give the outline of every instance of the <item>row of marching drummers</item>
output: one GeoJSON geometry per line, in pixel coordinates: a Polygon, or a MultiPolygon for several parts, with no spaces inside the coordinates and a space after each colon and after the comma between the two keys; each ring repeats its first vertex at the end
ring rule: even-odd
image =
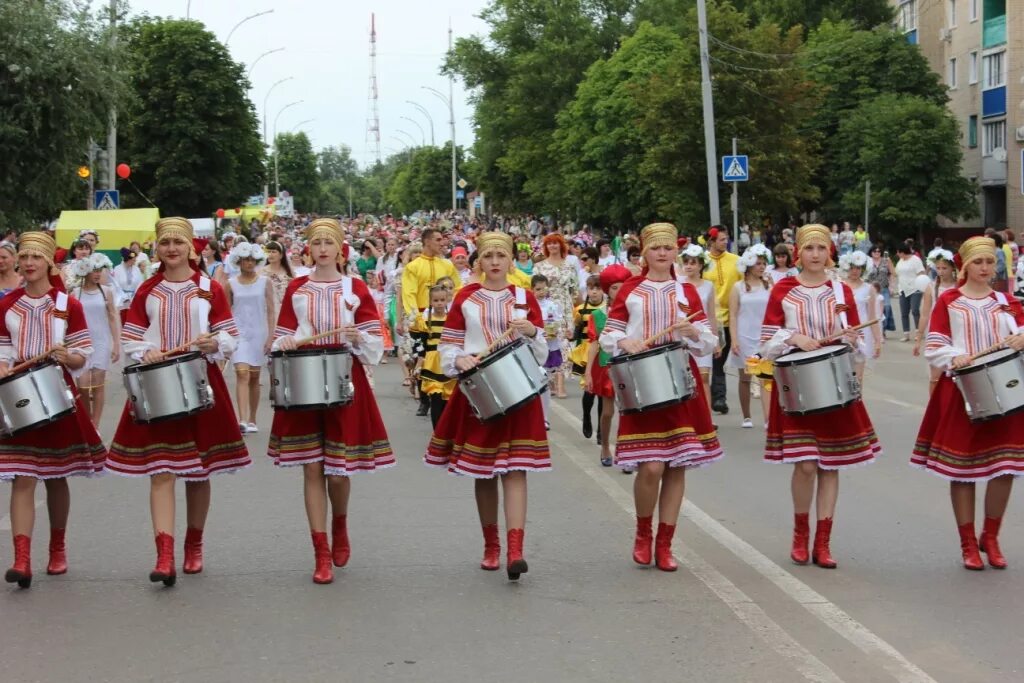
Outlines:
{"type": "MultiPolygon", "coordinates": [[[[150,478],[152,523],[158,553],[150,581],[175,584],[174,535],[175,481],[185,480],[187,511],[183,571],[201,572],[211,475],[238,471],[251,463],[217,361],[231,355],[237,333],[223,291],[194,267],[190,222],[170,217],[157,224],[157,253],[162,270],[138,289],[121,337],[124,353],[136,361],[124,370],[127,401],[111,444],[105,448],[74,391],[71,375],[82,367],[92,348],[80,306],[52,283],[54,241],[42,233],[26,233],[19,244],[19,261],[26,284],[0,301],[0,406],[3,415],[0,478],[12,480],[11,519],[15,556],[6,581],[30,586],[35,483],[46,480],[51,533],[47,574],[67,572],[64,538],[70,501],[65,477],[106,472],[150,478]]],[[[282,303],[271,356],[273,415],[268,453],[277,465],[303,467],[305,506],[314,552],[314,582],[327,584],[351,556],[346,523],[352,474],[388,468],[396,461],[364,369],[381,361],[383,345],[375,302],[363,282],[341,275],[338,264],[344,239],[337,221],[318,218],[307,230],[314,271],[291,282],[282,303]]],[[[621,412],[615,450],[615,465],[636,472],[634,562],[676,570],[671,548],[688,469],[707,465],[723,457],[694,357],[713,353],[716,344],[696,289],[675,279],[673,267],[678,251],[675,227],[661,222],[641,231],[646,268],[640,276],[601,276],[611,307],[593,334],[602,352],[594,370],[593,393],[614,398],[621,412]]],[[[472,478],[484,543],[482,570],[500,569],[499,484],[507,535],[506,571],[512,581],[528,570],[524,555],[527,473],[552,469],[541,397],[548,383],[541,365],[549,352],[539,305],[531,292],[508,284],[513,240],[501,233],[482,233],[477,239],[480,281],[457,292],[440,338],[441,370],[458,381],[425,449],[425,464],[472,478]]],[[[814,224],[797,233],[801,273],[774,286],[763,323],[761,355],[774,362],[775,394],[768,419],[765,461],[792,464],[794,519],[791,559],[835,568],[830,543],[840,470],[872,462],[881,452],[853,371],[850,348],[861,326],[847,286],[829,278],[830,231],[814,224]],[[809,512],[816,495],[817,529],[811,550],[809,512]]],[[[926,350],[932,365],[947,370],[933,392],[910,462],[950,481],[965,567],[983,569],[974,522],[974,481],[988,481],[981,547],[994,567],[1006,567],[997,539],[1013,476],[1024,470],[1022,360],[1024,311],[987,287],[996,263],[991,239],[973,238],[963,245],[960,286],[937,299],[926,350]]]]}

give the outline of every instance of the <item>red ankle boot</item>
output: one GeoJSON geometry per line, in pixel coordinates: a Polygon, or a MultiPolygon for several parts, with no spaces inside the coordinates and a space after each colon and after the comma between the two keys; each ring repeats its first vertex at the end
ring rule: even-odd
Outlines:
{"type": "Polygon", "coordinates": [[[657,568],[662,571],[669,572],[673,572],[677,570],[678,566],[672,554],[671,546],[676,526],[663,523],[659,523],[657,534],[655,541],[655,560],[657,568]]]}
{"type": "Polygon", "coordinates": [[[49,556],[49,560],[46,572],[49,575],[61,575],[67,573],[67,564],[65,542],[65,529],[50,529],[49,556]]]}
{"type": "Polygon", "coordinates": [[[818,520],[814,542],[813,555],[813,560],[814,564],[822,568],[833,569],[837,567],[837,564],[831,555],[830,546],[830,537],[833,524],[832,518],[818,520]]]}
{"type": "Polygon", "coordinates": [[[1005,569],[1008,564],[999,546],[997,537],[1001,526],[1002,518],[992,518],[986,517],[984,522],[983,531],[979,541],[979,551],[988,555],[988,561],[990,566],[997,569],[1005,569]]]}
{"type": "Polygon", "coordinates": [[[808,550],[810,534],[809,527],[809,513],[796,513],[794,516],[794,525],[791,554],[791,559],[795,564],[806,565],[809,561],[809,550],[808,550]]]}
{"type": "Polygon", "coordinates": [[[31,554],[31,537],[19,534],[13,537],[14,553],[14,562],[10,569],[8,569],[5,575],[6,582],[11,583],[16,583],[22,588],[29,588],[32,580],[30,552],[31,554]]]}
{"type": "Polygon", "coordinates": [[[157,558],[155,567],[149,576],[151,582],[163,582],[165,586],[169,587],[175,585],[176,581],[176,574],[174,556],[174,537],[162,531],[156,535],[155,541],[157,549],[157,558]]]}
{"type": "Polygon", "coordinates": [[[974,522],[969,522],[958,527],[958,531],[960,536],[963,564],[966,569],[978,571],[984,569],[984,563],[980,555],[979,548],[975,533],[974,522]]]}
{"type": "Polygon", "coordinates": [[[203,529],[198,529],[191,527],[187,528],[184,544],[184,551],[183,572],[186,574],[196,574],[202,572],[203,568],[203,545],[202,541],[203,529]]]}
{"type": "Polygon", "coordinates": [[[347,515],[338,515],[333,517],[332,524],[332,558],[334,566],[339,567],[344,567],[350,559],[350,545],[347,530],[347,515]]]}
{"type": "Polygon", "coordinates": [[[650,565],[652,561],[652,543],[653,539],[652,522],[652,517],[636,517],[636,533],[633,552],[633,559],[635,563],[642,565],[650,565]]]}
{"type": "Polygon", "coordinates": [[[329,584],[333,582],[332,555],[326,532],[311,532],[311,535],[315,553],[315,569],[313,575],[313,582],[317,584],[329,584]]]}
{"type": "Polygon", "coordinates": [[[483,558],[480,565],[481,569],[489,571],[497,571],[500,567],[500,541],[499,528],[497,524],[490,524],[482,526],[485,544],[483,558]]]}
{"type": "Polygon", "coordinates": [[[523,547],[525,531],[522,529],[509,529],[507,533],[507,572],[509,580],[518,580],[522,573],[527,573],[528,569],[527,563],[523,557],[523,547]]]}

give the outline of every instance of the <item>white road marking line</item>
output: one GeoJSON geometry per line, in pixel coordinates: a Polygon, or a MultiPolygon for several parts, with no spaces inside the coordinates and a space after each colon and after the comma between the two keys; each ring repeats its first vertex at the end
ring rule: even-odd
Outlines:
{"type": "MultiPolygon", "coordinates": [[[[905,657],[891,645],[826,598],[709,516],[688,498],[681,513],[720,544],[849,642],[879,663],[889,674],[902,683],[938,683],[933,678],[905,657]]],[[[746,603],[741,608],[756,608],[755,618],[761,619],[756,627],[746,620],[746,614],[724,597],[688,563],[689,551],[679,559],[729,606],[739,618],[774,648],[779,654],[801,664],[797,668],[810,680],[837,680],[835,673],[796,641],[725,577],[709,566],[728,586],[732,586],[746,603]],[[832,678],[809,678],[807,670],[832,678]]],[[[560,446],[575,464],[596,482],[632,517],[634,510],[632,498],[609,475],[597,469],[594,456],[586,457],[574,446],[560,446]]],[[[572,428],[577,429],[580,419],[562,406],[552,402],[552,406],[572,428]]]]}
{"type": "MultiPolygon", "coordinates": [[[[721,573],[690,549],[674,553],[679,562],[695,576],[727,605],[739,620],[779,655],[789,661],[805,680],[817,683],[842,683],[842,679],[830,668],[800,644],[747,595],[721,573]]],[[[564,453],[585,473],[597,483],[621,509],[632,517],[634,510],[632,498],[608,476],[587,465],[593,458],[585,456],[574,444],[559,443],[555,446],[564,453]]],[[[562,406],[552,403],[562,417],[575,426],[571,420],[573,416],[562,406]]]]}
{"type": "MultiPolygon", "coordinates": [[[[10,515],[8,514],[0,518],[0,532],[5,531],[11,531],[11,522],[10,515]]],[[[45,503],[45,497],[35,500],[35,508],[37,509],[45,503]]]]}

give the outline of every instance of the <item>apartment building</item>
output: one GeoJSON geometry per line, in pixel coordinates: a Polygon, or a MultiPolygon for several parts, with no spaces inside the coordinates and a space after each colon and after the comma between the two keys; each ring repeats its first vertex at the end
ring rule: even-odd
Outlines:
{"type": "Polygon", "coordinates": [[[980,216],[957,223],[948,223],[946,227],[991,227],[1024,230],[1024,0],[891,0],[897,10],[897,25],[911,43],[918,45],[934,71],[941,75],[949,89],[949,107],[961,125],[965,175],[976,180],[980,188],[979,198],[980,216]]]}

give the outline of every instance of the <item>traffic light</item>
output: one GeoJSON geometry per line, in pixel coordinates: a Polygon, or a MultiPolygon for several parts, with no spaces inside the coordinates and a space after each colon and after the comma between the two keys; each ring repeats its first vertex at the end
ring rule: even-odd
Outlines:
{"type": "Polygon", "coordinates": [[[97,148],[95,156],[94,167],[95,183],[96,189],[113,189],[112,180],[109,176],[109,169],[108,162],[109,158],[107,150],[101,148],[97,148]]]}
{"type": "Polygon", "coordinates": [[[77,174],[81,179],[86,180],[90,177],[91,173],[89,166],[85,165],[77,167],[77,174]]]}

